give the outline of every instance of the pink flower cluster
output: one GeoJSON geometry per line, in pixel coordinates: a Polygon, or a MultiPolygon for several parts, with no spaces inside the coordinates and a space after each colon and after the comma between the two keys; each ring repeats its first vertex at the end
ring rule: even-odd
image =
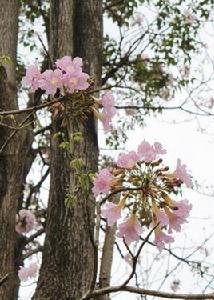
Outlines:
{"type": "Polygon", "coordinates": [[[82,71],[82,59],[77,57],[73,59],[69,56],[64,57],[56,61],[54,70],[46,70],[45,72],[41,73],[36,65],[29,66],[26,72],[26,76],[22,80],[22,84],[26,87],[30,87],[32,92],[34,92],[39,88],[45,91],[46,95],[54,95],[59,90],[63,94],[64,92],[73,93],[82,90],[86,90],[89,86],[88,80],[89,76],[82,71]]]}
{"type": "Polygon", "coordinates": [[[30,232],[34,227],[36,223],[36,219],[33,213],[28,210],[24,209],[21,209],[16,216],[16,226],[15,228],[18,233],[23,234],[30,232]]]}
{"type": "Polygon", "coordinates": [[[160,143],[156,142],[152,145],[151,145],[147,142],[144,140],[138,147],[138,152],[137,152],[140,158],[144,160],[146,162],[151,162],[157,159],[159,155],[161,155],[166,154],[166,150],[162,148],[162,146],[160,143]]]}
{"type": "Polygon", "coordinates": [[[137,152],[133,151],[119,155],[117,162],[111,169],[111,171],[106,168],[100,171],[95,177],[93,191],[95,197],[101,194],[109,194],[111,197],[111,192],[118,193],[121,195],[119,203],[116,203],[107,201],[101,208],[101,215],[107,220],[107,224],[111,226],[122,218],[122,211],[128,203],[132,212],[130,216],[127,216],[125,220],[119,222],[117,236],[125,239],[128,244],[134,241],[138,241],[142,232],[141,221],[137,216],[143,216],[144,222],[149,220],[150,226],[157,226],[154,231],[155,238],[154,242],[160,250],[164,247],[166,243],[172,243],[174,239],[171,235],[174,231],[181,232],[181,225],[187,222],[192,205],[187,200],[175,201],[168,196],[168,193],[175,192],[174,187],[180,187],[180,181],[185,182],[188,187],[192,186],[190,178],[186,171],[186,166],[181,164],[180,158],[178,159],[177,168],[173,173],[169,173],[169,167],[164,168],[162,164],[162,160],[157,160],[159,156],[167,153],[160,143],[155,143],[151,146],[148,142],[144,141],[139,145],[137,152]],[[164,193],[164,186],[166,186],[166,190],[164,193]],[[144,210],[141,209],[146,206],[144,210]]]}
{"type": "Polygon", "coordinates": [[[35,278],[37,276],[38,270],[38,266],[36,262],[31,262],[33,263],[30,263],[28,267],[23,267],[21,266],[18,272],[18,276],[21,281],[27,281],[28,279],[35,278]]]}
{"type": "Polygon", "coordinates": [[[113,118],[116,113],[116,108],[114,107],[115,103],[114,98],[111,92],[112,91],[106,91],[102,96],[101,103],[103,107],[102,116],[102,120],[104,131],[106,132],[110,131],[111,127],[112,118],[113,118]]]}

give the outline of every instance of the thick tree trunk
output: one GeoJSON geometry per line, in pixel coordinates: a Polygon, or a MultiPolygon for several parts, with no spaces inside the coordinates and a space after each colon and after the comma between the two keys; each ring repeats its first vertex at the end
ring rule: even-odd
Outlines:
{"type": "MultiPolygon", "coordinates": [[[[0,300],[12,300],[17,298],[17,289],[18,285],[17,270],[20,263],[17,261],[16,248],[15,217],[18,206],[18,201],[22,188],[22,183],[24,166],[26,159],[27,146],[28,144],[27,139],[32,137],[26,129],[17,130],[16,134],[12,137],[14,130],[0,124],[0,259],[0,270],[1,276],[9,274],[8,278],[0,288],[0,300]]],[[[0,56],[6,55],[10,57],[12,62],[0,65],[0,110],[5,110],[18,109],[16,82],[16,57],[18,30],[18,1],[14,0],[2,0],[0,7],[0,41],[0,56]]],[[[1,123],[14,126],[18,125],[16,124],[11,116],[7,118],[1,119],[1,123]]]]}
{"type": "MultiPolygon", "coordinates": [[[[36,292],[33,299],[71,299],[79,299],[89,288],[93,277],[94,263],[94,252],[92,242],[94,227],[94,200],[92,195],[86,196],[81,185],[75,177],[75,172],[70,167],[70,161],[79,158],[83,159],[84,165],[83,169],[85,173],[90,171],[94,172],[97,170],[98,158],[98,149],[96,123],[90,114],[86,121],[81,121],[79,117],[72,118],[72,116],[68,117],[66,129],[61,127],[61,120],[57,119],[53,120],[53,124],[51,144],[51,177],[46,229],[46,237],[43,254],[43,260],[36,292]],[[62,141],[62,135],[68,142],[74,133],[82,133],[82,140],[73,144],[69,149],[63,149],[58,146],[62,141]],[[65,200],[73,191],[76,197],[72,206],[66,207],[65,200]],[[56,137],[57,132],[61,132],[64,134],[56,137]]],[[[53,60],[64,55],[70,55],[82,57],[85,63],[85,71],[93,75],[98,86],[101,82],[102,52],[102,1],[98,0],[79,0],[75,1],[67,0],[52,0],[50,11],[50,51],[53,60]]]]}

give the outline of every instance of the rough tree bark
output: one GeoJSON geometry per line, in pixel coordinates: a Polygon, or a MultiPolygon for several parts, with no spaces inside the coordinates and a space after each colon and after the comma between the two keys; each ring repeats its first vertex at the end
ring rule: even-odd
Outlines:
{"type": "MultiPolygon", "coordinates": [[[[17,235],[15,232],[15,217],[18,206],[18,202],[23,186],[23,176],[28,148],[29,143],[32,143],[32,131],[25,128],[15,131],[9,128],[4,124],[15,126],[23,121],[26,116],[19,117],[16,122],[11,117],[1,119],[0,130],[0,259],[0,270],[2,276],[9,274],[8,278],[0,288],[0,300],[12,300],[17,298],[18,283],[17,274],[19,263],[17,259],[17,235]]],[[[18,31],[18,1],[14,0],[2,0],[0,7],[0,41],[0,56],[5,55],[10,57],[12,62],[0,65],[0,110],[7,110],[18,109],[16,81],[16,58],[18,31]]]]}
{"type": "MultiPolygon", "coordinates": [[[[51,145],[51,166],[50,193],[48,206],[46,230],[46,237],[43,254],[43,259],[37,289],[33,299],[73,299],[77,300],[88,290],[93,277],[94,261],[93,263],[94,253],[91,239],[94,229],[94,200],[91,194],[87,200],[80,185],[75,178],[73,170],[69,167],[70,161],[77,158],[81,158],[84,163],[84,172],[91,171],[96,173],[98,161],[98,148],[96,123],[91,115],[83,122],[77,117],[68,116],[66,128],[62,128],[60,119],[54,119],[53,122],[51,145]],[[71,139],[72,134],[81,132],[83,139],[74,145],[72,149],[63,149],[58,146],[62,141],[62,136],[67,140],[71,139]],[[66,195],[71,190],[75,191],[76,200],[72,207],[66,207],[65,202],[66,195]],[[63,133],[60,136],[56,137],[57,132],[63,133]]],[[[60,1],[56,0],[52,0],[50,10],[50,52],[53,60],[64,55],[69,55],[82,57],[85,63],[84,70],[92,75],[95,79],[97,87],[101,83],[102,54],[102,1],[98,0],[88,0],[84,1],[80,0],[64,0],[60,1]]]]}

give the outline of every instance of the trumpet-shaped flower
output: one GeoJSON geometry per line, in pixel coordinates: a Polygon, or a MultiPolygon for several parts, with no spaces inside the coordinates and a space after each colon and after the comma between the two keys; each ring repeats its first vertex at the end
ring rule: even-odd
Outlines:
{"type": "Polygon", "coordinates": [[[117,236],[121,238],[124,238],[127,244],[129,244],[134,241],[138,241],[142,232],[142,228],[135,214],[132,214],[129,218],[125,219],[124,222],[118,225],[118,231],[117,236]]]}
{"type": "Polygon", "coordinates": [[[28,87],[30,87],[32,92],[36,91],[39,88],[42,81],[42,75],[37,66],[36,65],[32,65],[28,67],[26,71],[26,77],[25,75],[22,79],[22,82],[23,86],[28,87]]]}
{"type": "Polygon", "coordinates": [[[110,172],[109,170],[105,168],[106,169],[102,169],[96,176],[94,180],[94,186],[92,190],[95,197],[96,197],[101,193],[107,193],[111,188],[111,184],[112,180],[114,177],[110,172]]]}
{"type": "Polygon", "coordinates": [[[157,213],[157,222],[161,224],[159,225],[168,225],[169,223],[169,219],[168,217],[163,210],[159,210],[157,213]]]}
{"type": "Polygon", "coordinates": [[[176,170],[174,171],[174,175],[179,179],[186,184],[187,187],[190,188],[192,187],[192,181],[186,170],[186,165],[183,165],[182,166],[180,158],[179,160],[178,158],[177,163],[176,170]]]}
{"type": "Polygon", "coordinates": [[[89,87],[89,83],[87,81],[89,76],[85,73],[81,72],[72,72],[74,73],[69,73],[63,74],[63,82],[65,87],[67,87],[68,91],[71,93],[81,90],[85,90],[89,87]]]}
{"type": "Polygon", "coordinates": [[[169,222],[169,233],[172,233],[172,229],[173,230],[180,232],[181,230],[181,226],[182,224],[187,222],[187,219],[192,208],[192,205],[188,203],[187,199],[176,202],[176,201],[173,202],[174,206],[173,212],[168,212],[169,222]]]}
{"type": "Polygon", "coordinates": [[[46,70],[42,75],[43,79],[40,84],[40,87],[45,91],[47,95],[53,95],[56,93],[57,89],[61,88],[63,85],[62,79],[63,79],[62,75],[63,75],[61,70],[57,69],[53,70],[46,70]]]}
{"type": "Polygon", "coordinates": [[[114,98],[111,92],[109,90],[102,95],[102,99],[101,102],[103,107],[102,116],[102,121],[104,130],[107,132],[110,130],[111,126],[112,119],[116,113],[116,108],[114,107],[115,103],[114,98]]]}
{"type": "Polygon", "coordinates": [[[22,234],[30,232],[34,227],[36,222],[36,219],[33,213],[28,210],[24,209],[21,209],[16,216],[16,226],[15,228],[18,233],[22,234]]]}
{"type": "Polygon", "coordinates": [[[174,238],[172,236],[165,234],[161,229],[159,225],[155,230],[155,236],[154,243],[160,251],[161,250],[164,248],[165,244],[165,243],[169,243],[174,242],[174,238]]]}
{"type": "Polygon", "coordinates": [[[73,59],[69,56],[65,56],[56,61],[55,65],[63,71],[67,73],[73,74],[72,73],[82,72],[82,59],[78,57],[77,57],[72,60],[73,59]]]}
{"type": "Polygon", "coordinates": [[[109,226],[112,226],[121,216],[121,209],[120,205],[111,202],[108,202],[102,207],[101,211],[101,215],[108,220],[107,221],[107,222],[109,226]]]}
{"type": "Polygon", "coordinates": [[[154,161],[157,157],[158,155],[165,154],[166,152],[166,150],[162,148],[162,146],[161,144],[157,142],[153,144],[153,146],[149,144],[149,143],[144,140],[138,147],[138,155],[146,162],[150,162],[154,161]]]}
{"type": "Polygon", "coordinates": [[[120,154],[117,161],[117,165],[118,167],[130,169],[134,167],[139,160],[139,156],[137,155],[135,151],[132,151],[126,154],[120,154]]]}

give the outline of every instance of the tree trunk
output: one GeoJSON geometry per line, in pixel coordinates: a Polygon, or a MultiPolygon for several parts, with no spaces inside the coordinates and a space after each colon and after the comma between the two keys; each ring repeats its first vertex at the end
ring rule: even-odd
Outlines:
{"type": "MultiPolygon", "coordinates": [[[[68,116],[66,128],[62,128],[61,124],[62,120],[55,118],[53,122],[51,145],[51,171],[50,192],[47,215],[46,236],[43,254],[43,259],[37,289],[33,299],[62,299],[78,300],[89,288],[93,277],[94,267],[94,252],[92,243],[94,228],[94,200],[91,194],[87,196],[70,166],[70,161],[78,158],[82,159],[84,164],[83,168],[85,173],[90,172],[96,172],[98,161],[98,148],[96,123],[90,114],[85,122],[76,117],[68,116]],[[58,146],[65,138],[72,146],[68,149],[63,149],[58,146]],[[82,139],[78,142],[71,141],[74,133],[82,133],[82,139]],[[71,199],[73,192],[75,197],[72,206],[66,206],[65,201],[66,197],[71,199]],[[55,134],[61,132],[58,138],[55,134]]],[[[56,0],[52,0],[50,10],[50,52],[53,60],[64,55],[70,55],[82,57],[85,64],[85,71],[91,74],[95,78],[97,86],[101,83],[102,51],[102,1],[98,0],[75,1],[65,0],[60,1],[56,0]]]]}
{"type": "MultiPolygon", "coordinates": [[[[15,216],[17,211],[19,198],[23,187],[22,184],[24,165],[26,160],[27,147],[28,143],[27,140],[32,138],[28,130],[22,129],[15,131],[7,127],[7,125],[18,126],[11,116],[6,118],[1,119],[0,128],[0,259],[0,269],[1,276],[9,274],[8,278],[0,288],[0,300],[12,300],[17,298],[18,283],[17,272],[19,264],[16,253],[16,240],[17,236],[15,232],[15,216]]],[[[14,0],[2,0],[0,8],[0,41],[0,56],[9,55],[11,62],[0,65],[0,110],[7,110],[18,109],[16,81],[16,59],[18,28],[18,1],[14,0]]],[[[21,118],[15,120],[21,123],[21,118]]]]}

